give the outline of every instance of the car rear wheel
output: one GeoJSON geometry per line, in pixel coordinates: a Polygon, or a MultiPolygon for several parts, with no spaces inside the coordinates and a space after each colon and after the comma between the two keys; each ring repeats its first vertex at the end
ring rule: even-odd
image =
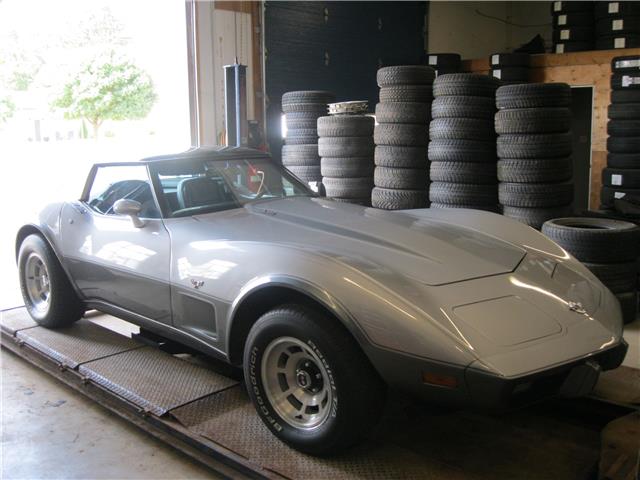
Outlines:
{"type": "Polygon", "coordinates": [[[303,306],[288,305],[269,312],[262,316],[251,329],[245,345],[244,362],[245,381],[249,394],[260,417],[273,434],[294,448],[315,455],[328,455],[349,447],[363,438],[377,423],[384,403],[385,391],[384,384],[348,332],[334,320],[303,306]]]}
{"type": "Polygon", "coordinates": [[[80,319],[84,312],[83,304],[76,294],[51,248],[43,238],[34,234],[25,238],[21,245],[18,256],[18,262],[21,291],[26,308],[33,319],[42,326],[53,328],[67,326],[80,319]]]}

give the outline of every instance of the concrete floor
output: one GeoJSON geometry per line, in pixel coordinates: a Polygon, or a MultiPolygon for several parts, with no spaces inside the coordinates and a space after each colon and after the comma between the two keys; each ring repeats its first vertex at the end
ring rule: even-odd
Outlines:
{"type": "Polygon", "coordinates": [[[4,349],[0,354],[2,378],[1,387],[1,418],[2,426],[0,479],[12,479],[199,479],[218,478],[215,474],[118,417],[4,349]]]}

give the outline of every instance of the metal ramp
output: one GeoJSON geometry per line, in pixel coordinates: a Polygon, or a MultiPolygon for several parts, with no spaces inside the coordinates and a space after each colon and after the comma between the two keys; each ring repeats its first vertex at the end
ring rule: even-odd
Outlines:
{"type": "MultiPolygon", "coordinates": [[[[598,460],[600,449],[600,432],[607,423],[632,411],[632,406],[590,400],[551,402],[496,417],[466,412],[448,412],[395,400],[391,402],[379,427],[368,442],[342,455],[327,459],[314,458],[291,449],[273,437],[255,413],[241,383],[225,375],[213,364],[170,354],[114,332],[84,319],[66,329],[50,330],[36,326],[23,308],[0,312],[3,346],[155,436],[229,478],[305,478],[360,479],[401,478],[406,479],[585,478],[598,460]]],[[[624,379],[608,383],[618,384],[633,376],[624,371],[624,379]]],[[[600,397],[607,396],[606,387],[597,391],[600,397]]]]}

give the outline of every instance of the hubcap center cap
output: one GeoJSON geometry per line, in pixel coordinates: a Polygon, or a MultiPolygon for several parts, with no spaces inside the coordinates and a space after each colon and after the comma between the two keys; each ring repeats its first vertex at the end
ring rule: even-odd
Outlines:
{"type": "Polygon", "coordinates": [[[296,370],[296,382],[299,387],[311,393],[316,393],[322,390],[323,386],[323,381],[321,372],[314,362],[306,360],[300,364],[296,370]]]}

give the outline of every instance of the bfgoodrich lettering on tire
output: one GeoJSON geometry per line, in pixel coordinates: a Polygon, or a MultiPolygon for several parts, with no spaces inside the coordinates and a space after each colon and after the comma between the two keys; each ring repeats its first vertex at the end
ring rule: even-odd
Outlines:
{"type": "Polygon", "coordinates": [[[244,361],[245,382],[250,396],[259,415],[268,428],[280,439],[298,450],[316,455],[325,455],[337,452],[352,445],[368,433],[378,420],[384,403],[384,385],[348,331],[333,318],[301,305],[286,305],[264,314],[251,329],[245,344],[244,361]]]}

